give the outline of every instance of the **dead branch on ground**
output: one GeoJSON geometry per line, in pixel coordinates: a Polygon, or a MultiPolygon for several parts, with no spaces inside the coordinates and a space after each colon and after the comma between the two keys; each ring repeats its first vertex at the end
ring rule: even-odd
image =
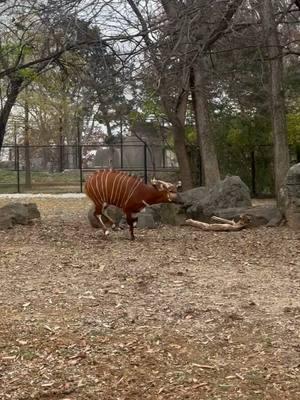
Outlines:
{"type": "Polygon", "coordinates": [[[191,219],[186,220],[186,224],[206,231],[237,231],[241,230],[245,228],[249,225],[250,220],[248,216],[246,215],[241,215],[239,220],[236,222],[232,220],[229,220],[214,216],[211,218],[216,221],[223,222],[221,223],[213,223],[211,224],[198,221],[191,219]]]}

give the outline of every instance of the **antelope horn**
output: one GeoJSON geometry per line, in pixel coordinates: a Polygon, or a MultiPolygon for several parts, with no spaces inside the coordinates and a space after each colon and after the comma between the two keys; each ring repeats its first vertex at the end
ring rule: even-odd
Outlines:
{"type": "Polygon", "coordinates": [[[175,186],[171,183],[160,180],[158,180],[154,178],[151,181],[152,184],[155,185],[160,185],[168,190],[169,189],[175,186]]]}

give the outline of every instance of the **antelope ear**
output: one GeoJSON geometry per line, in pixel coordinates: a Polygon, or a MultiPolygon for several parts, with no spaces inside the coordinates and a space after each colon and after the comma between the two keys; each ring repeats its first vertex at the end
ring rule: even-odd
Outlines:
{"type": "Polygon", "coordinates": [[[176,189],[179,191],[182,191],[182,182],[183,181],[179,180],[176,185],[176,189]]]}

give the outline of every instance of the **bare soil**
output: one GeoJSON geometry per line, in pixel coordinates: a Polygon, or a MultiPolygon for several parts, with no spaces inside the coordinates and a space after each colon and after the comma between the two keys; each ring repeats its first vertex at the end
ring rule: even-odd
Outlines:
{"type": "MultiPolygon", "coordinates": [[[[17,226],[12,230],[0,232],[0,399],[95,400],[182,399],[205,400],[241,399],[250,400],[300,400],[300,234],[285,227],[248,229],[240,232],[204,232],[191,227],[165,227],[155,230],[136,230],[136,242],[129,242],[127,231],[116,232],[105,238],[102,233],[89,227],[86,218],[88,204],[85,199],[35,199],[42,214],[42,220],[30,226],[17,226]]],[[[0,199],[0,207],[9,200],[0,199]]]]}

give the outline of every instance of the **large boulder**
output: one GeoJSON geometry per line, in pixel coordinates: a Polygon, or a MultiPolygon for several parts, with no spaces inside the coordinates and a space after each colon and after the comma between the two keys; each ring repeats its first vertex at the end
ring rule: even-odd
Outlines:
{"type": "Polygon", "coordinates": [[[215,214],[215,209],[241,208],[250,207],[251,203],[250,190],[238,176],[227,176],[224,180],[219,182],[209,190],[205,188],[201,187],[184,192],[181,196],[184,202],[184,207],[186,210],[186,214],[188,218],[197,219],[205,221],[215,214]]]}
{"type": "Polygon", "coordinates": [[[205,199],[204,205],[207,207],[221,208],[240,207],[251,206],[251,200],[250,191],[246,184],[243,182],[239,176],[227,176],[224,180],[219,182],[212,188],[210,190],[207,197],[205,199]]]}
{"type": "Polygon", "coordinates": [[[195,203],[197,203],[204,199],[208,194],[209,193],[209,189],[205,187],[201,186],[186,191],[179,194],[185,206],[191,205],[195,203]]]}
{"type": "Polygon", "coordinates": [[[40,218],[40,213],[35,203],[21,204],[23,203],[11,203],[1,208],[0,209],[0,229],[5,229],[12,228],[16,224],[26,225],[32,223],[32,220],[40,218]]]}

